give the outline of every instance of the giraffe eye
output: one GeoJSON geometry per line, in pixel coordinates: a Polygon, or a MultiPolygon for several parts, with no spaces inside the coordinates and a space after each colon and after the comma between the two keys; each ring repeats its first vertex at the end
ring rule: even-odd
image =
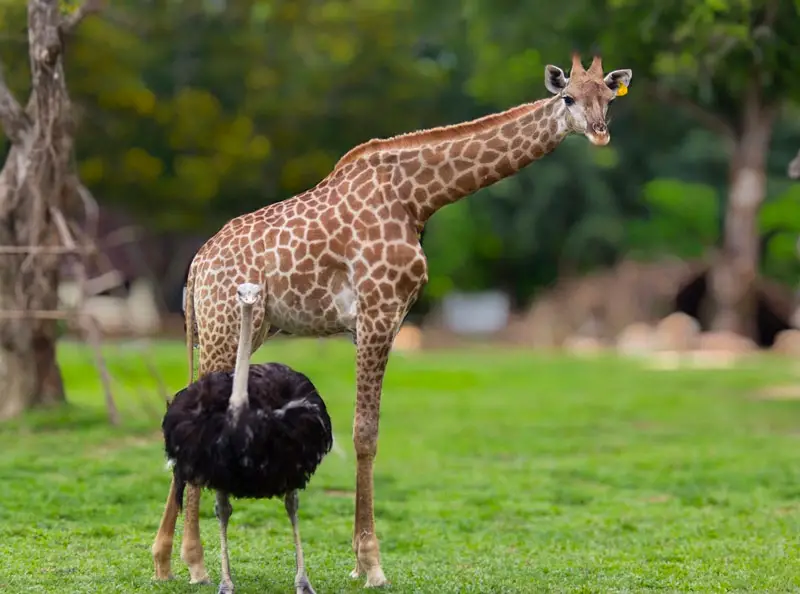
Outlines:
{"type": "Polygon", "coordinates": [[[564,96],[563,99],[564,103],[568,106],[574,105],[575,101],[572,97],[568,96],[564,96]]]}

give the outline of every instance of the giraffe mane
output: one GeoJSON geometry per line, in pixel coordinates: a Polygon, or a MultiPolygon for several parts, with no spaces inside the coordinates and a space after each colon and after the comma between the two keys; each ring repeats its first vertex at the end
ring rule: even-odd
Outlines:
{"type": "Polygon", "coordinates": [[[466,122],[436,127],[400,134],[386,138],[372,139],[353,148],[342,156],[333,168],[331,174],[362,157],[372,154],[381,150],[411,148],[421,147],[433,142],[456,139],[482,132],[514,119],[523,113],[530,110],[535,106],[547,101],[551,98],[544,98],[531,103],[522,104],[502,112],[491,114],[466,122]]]}

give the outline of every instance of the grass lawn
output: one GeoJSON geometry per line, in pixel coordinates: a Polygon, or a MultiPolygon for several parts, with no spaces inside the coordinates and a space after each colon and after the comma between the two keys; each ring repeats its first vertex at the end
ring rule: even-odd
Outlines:
{"type": "MultiPolygon", "coordinates": [[[[560,358],[496,350],[394,355],[385,384],[380,444],[376,468],[376,513],[384,567],[393,592],[447,593],[464,592],[783,592],[800,590],[800,401],[766,401],[756,397],[762,387],[800,381],[800,373],[787,364],[764,360],[729,371],[647,371],[630,362],[560,358]]],[[[189,586],[187,568],[178,560],[180,522],[173,559],[174,582],[153,583],[150,549],[168,490],[158,419],[148,417],[135,390],[116,391],[125,425],[112,430],[106,423],[98,381],[86,350],[64,343],[60,354],[71,401],[68,409],[37,414],[0,427],[0,593],[137,593],[216,592],[216,586],[189,586]]],[[[354,462],[350,438],[354,389],[353,347],[345,341],[293,341],[269,343],[256,354],[256,360],[279,359],[309,374],[327,401],[342,454],[330,453],[301,498],[301,526],[310,578],[319,594],[362,591],[363,581],[350,581],[354,462]]],[[[235,501],[229,536],[237,594],[293,592],[294,560],[290,526],[280,501],[235,501]]],[[[164,411],[152,381],[132,354],[109,348],[113,370],[131,386],[138,385],[158,414],[164,411]]],[[[203,495],[201,527],[211,579],[219,579],[218,535],[211,493],[203,495]]],[[[183,386],[186,374],[184,349],[176,343],[157,346],[157,361],[172,392],[183,386]]]]}

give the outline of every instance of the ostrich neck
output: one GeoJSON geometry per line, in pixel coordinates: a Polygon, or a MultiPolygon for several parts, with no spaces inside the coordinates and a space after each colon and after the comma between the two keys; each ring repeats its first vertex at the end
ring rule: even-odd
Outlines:
{"type": "Polygon", "coordinates": [[[241,328],[237,352],[237,356],[233,373],[233,382],[232,392],[229,403],[229,410],[233,413],[234,417],[238,416],[238,412],[247,405],[248,399],[248,394],[247,390],[252,343],[252,305],[243,305],[241,309],[241,328]]]}

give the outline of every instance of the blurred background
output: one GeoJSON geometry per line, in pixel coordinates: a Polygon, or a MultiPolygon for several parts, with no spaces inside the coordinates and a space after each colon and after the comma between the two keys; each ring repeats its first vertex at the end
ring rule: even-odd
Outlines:
{"type": "MultiPolygon", "coordinates": [[[[430,265],[430,281],[408,320],[417,329],[398,340],[413,345],[452,344],[469,335],[536,347],[613,344],[632,323],[654,324],[677,310],[692,316],[703,330],[734,331],[761,347],[772,347],[779,333],[794,327],[795,286],[800,268],[796,246],[800,227],[800,185],[789,178],[786,167],[800,148],[799,52],[793,51],[791,32],[800,27],[796,2],[681,1],[655,6],[642,0],[565,0],[558,2],[367,0],[117,0],[83,23],[66,49],[67,81],[75,105],[77,171],[100,205],[97,239],[102,253],[90,266],[96,294],[81,306],[96,314],[106,335],[182,336],[181,295],[187,268],[197,248],[231,217],[292,196],[317,184],[346,150],[368,139],[467,120],[546,96],[542,71],[548,62],[569,70],[571,50],[603,53],[605,69],[632,68],[631,92],[611,107],[612,144],[601,149],[572,136],[554,153],[520,173],[437,213],[424,232],[423,243],[430,265]],[[760,181],[744,188],[747,200],[730,200],[745,168],[760,181]]],[[[0,1],[0,53],[9,85],[21,97],[29,87],[25,3],[0,1]]],[[[58,295],[75,306],[75,289],[66,266],[58,295]]]]}

